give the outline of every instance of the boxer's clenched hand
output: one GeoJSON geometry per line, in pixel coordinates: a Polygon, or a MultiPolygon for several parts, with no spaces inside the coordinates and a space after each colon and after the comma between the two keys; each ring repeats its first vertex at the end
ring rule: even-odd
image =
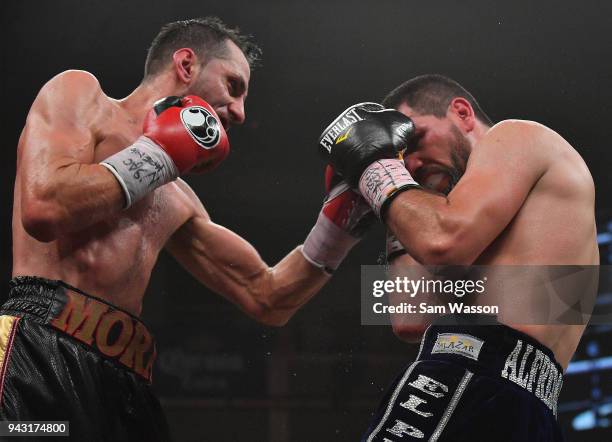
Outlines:
{"type": "Polygon", "coordinates": [[[399,153],[408,147],[414,135],[414,125],[410,119],[399,112],[391,109],[386,109],[381,105],[374,103],[361,103],[349,107],[326,128],[319,139],[323,154],[327,156],[330,163],[337,171],[351,186],[356,187],[363,172],[371,163],[377,160],[398,158],[399,153]]]}
{"type": "Polygon", "coordinates": [[[124,192],[127,208],[140,199],[150,191],[177,178],[181,174],[190,172],[201,173],[212,169],[221,163],[229,153],[229,141],[217,114],[209,104],[197,96],[176,97],[172,96],[157,101],[146,117],[143,126],[143,135],[134,144],[102,161],[101,164],[108,168],[118,180],[124,192]]]}
{"type": "Polygon", "coordinates": [[[372,210],[363,198],[356,192],[328,165],[326,169],[325,180],[325,186],[327,193],[322,209],[315,225],[306,239],[302,249],[303,254],[309,262],[330,272],[336,269],[350,250],[362,237],[375,219],[372,210]]]}
{"type": "Polygon", "coordinates": [[[319,139],[319,144],[328,161],[351,186],[359,189],[377,215],[381,216],[383,210],[399,190],[419,186],[409,174],[399,156],[403,151],[411,145],[415,137],[415,128],[412,120],[395,110],[387,109],[377,103],[361,103],[348,108],[326,128],[319,139]]]}
{"type": "Polygon", "coordinates": [[[199,97],[191,95],[184,97],[167,97],[155,103],[154,108],[149,111],[143,125],[144,136],[149,138],[165,151],[172,159],[180,174],[188,172],[201,172],[210,170],[219,165],[229,154],[229,141],[219,118],[213,108],[205,101],[199,97]]]}
{"type": "Polygon", "coordinates": [[[361,238],[369,227],[375,220],[371,209],[362,197],[349,186],[335,171],[332,166],[327,165],[325,172],[325,182],[326,196],[321,213],[339,227],[356,238],[361,238]]]}

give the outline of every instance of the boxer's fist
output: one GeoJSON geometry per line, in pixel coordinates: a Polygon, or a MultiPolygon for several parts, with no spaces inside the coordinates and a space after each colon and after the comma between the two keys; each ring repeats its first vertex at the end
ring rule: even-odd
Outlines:
{"type": "Polygon", "coordinates": [[[325,184],[327,195],[315,224],[305,241],[302,248],[302,253],[307,260],[316,266],[322,268],[331,273],[338,267],[354,245],[358,243],[369,226],[375,221],[375,217],[370,207],[363,198],[335,173],[332,167],[328,165],[325,176],[325,184]]]}
{"type": "Polygon", "coordinates": [[[399,154],[413,143],[415,132],[415,128],[412,120],[396,110],[386,109],[381,104],[371,103],[361,103],[348,108],[325,129],[319,139],[319,144],[323,153],[334,168],[352,187],[356,188],[362,174],[369,165],[378,160],[385,159],[398,158],[399,154]]]}
{"type": "Polygon", "coordinates": [[[356,238],[361,238],[376,219],[370,207],[360,194],[352,189],[334,170],[333,167],[328,165],[325,174],[325,186],[327,194],[321,213],[338,227],[356,238]]]}
{"type": "Polygon", "coordinates": [[[180,174],[191,172],[199,173],[213,169],[223,161],[229,153],[229,141],[219,118],[213,108],[204,100],[196,96],[191,95],[183,97],[170,96],[157,101],[146,117],[143,126],[143,134],[164,150],[172,159],[180,174]]]}

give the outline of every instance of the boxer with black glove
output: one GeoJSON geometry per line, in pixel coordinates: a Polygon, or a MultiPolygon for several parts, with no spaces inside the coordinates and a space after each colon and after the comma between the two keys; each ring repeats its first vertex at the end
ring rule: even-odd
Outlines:
{"type": "MultiPolygon", "coordinates": [[[[393,158],[403,151],[411,139],[414,129],[411,121],[394,110],[385,109],[380,103],[364,102],[349,107],[338,116],[323,132],[319,138],[319,144],[324,155],[329,158],[330,164],[326,170],[326,190],[328,195],[315,225],[305,241],[302,251],[308,261],[330,273],[334,271],[352,248],[360,241],[367,228],[373,222],[374,214],[380,215],[381,207],[393,198],[393,193],[417,185],[408,174],[402,172],[397,163],[402,161],[393,158]],[[366,198],[362,197],[356,189],[360,186],[361,169],[368,169],[372,162],[381,158],[377,165],[384,165],[394,172],[379,180],[382,188],[376,191],[379,195],[362,193],[366,198]]],[[[370,169],[368,179],[372,182],[376,169],[370,169]]]]}
{"type": "MultiPolygon", "coordinates": [[[[428,75],[411,79],[393,90],[384,101],[406,117],[383,118],[378,111],[362,112],[368,117],[345,126],[322,146],[330,163],[354,186],[358,183],[360,192],[384,220],[389,232],[387,249],[390,276],[418,279],[419,266],[478,265],[562,265],[595,267],[599,261],[594,218],[594,184],[585,163],[568,142],[551,129],[532,121],[508,120],[493,124],[467,89],[447,77],[428,75]],[[388,186],[394,175],[401,175],[412,189],[407,168],[424,186],[444,192],[401,192],[402,186],[388,186]],[[405,136],[407,127],[412,119],[420,134],[415,140],[405,136]],[[393,159],[399,150],[410,144],[404,163],[393,159]]],[[[567,368],[585,327],[585,322],[548,322],[543,314],[534,322],[526,312],[537,305],[549,305],[549,290],[538,290],[539,282],[525,299],[509,290],[502,296],[513,301],[500,308],[497,321],[487,318],[487,327],[481,325],[482,316],[463,310],[456,317],[448,306],[442,319],[434,324],[428,310],[389,315],[395,334],[411,343],[423,335],[417,359],[407,365],[388,390],[361,440],[365,442],[398,442],[406,439],[440,441],[480,440],[557,442],[564,439],[556,419],[557,401],[563,382],[563,371],[567,368]],[[475,416],[479,416],[478,426],[472,425],[475,416]]],[[[435,306],[434,300],[417,294],[405,300],[402,292],[389,295],[389,305],[435,306]]],[[[498,289],[488,286],[485,298],[469,301],[462,298],[460,304],[486,305],[498,289]]],[[[574,296],[582,302],[592,296],[582,285],[574,296]]]]}

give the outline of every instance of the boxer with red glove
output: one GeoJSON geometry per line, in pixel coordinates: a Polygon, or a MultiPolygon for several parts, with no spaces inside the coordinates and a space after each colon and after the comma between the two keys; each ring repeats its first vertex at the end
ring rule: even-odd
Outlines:
{"type": "Polygon", "coordinates": [[[204,99],[191,95],[184,97],[169,96],[156,102],[147,115],[143,124],[143,135],[132,145],[105,159],[101,164],[109,169],[117,179],[124,192],[126,203],[124,208],[128,208],[150,191],[175,179],[180,175],[190,172],[201,173],[213,169],[225,159],[229,153],[229,142],[224,129],[214,109],[204,99]]]}
{"type": "Polygon", "coordinates": [[[372,211],[364,199],[356,192],[328,165],[325,174],[325,186],[327,195],[315,225],[306,239],[301,250],[305,258],[314,265],[323,269],[328,273],[332,273],[337,268],[348,253],[361,239],[367,229],[375,219],[372,211]]]}

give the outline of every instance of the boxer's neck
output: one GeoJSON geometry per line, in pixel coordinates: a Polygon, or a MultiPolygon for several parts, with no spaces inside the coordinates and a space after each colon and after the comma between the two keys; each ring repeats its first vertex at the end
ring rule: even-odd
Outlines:
{"type": "Polygon", "coordinates": [[[121,106],[138,124],[142,124],[144,118],[147,113],[153,106],[156,101],[162,98],[174,95],[179,96],[187,94],[187,86],[177,81],[175,76],[168,73],[163,73],[159,75],[144,81],[126,97],[118,101],[121,106]]]}
{"type": "Polygon", "coordinates": [[[477,148],[480,141],[486,134],[490,129],[491,127],[481,122],[480,120],[476,119],[473,129],[469,132],[465,134],[465,135],[469,142],[471,146],[472,151],[477,148]]]}

